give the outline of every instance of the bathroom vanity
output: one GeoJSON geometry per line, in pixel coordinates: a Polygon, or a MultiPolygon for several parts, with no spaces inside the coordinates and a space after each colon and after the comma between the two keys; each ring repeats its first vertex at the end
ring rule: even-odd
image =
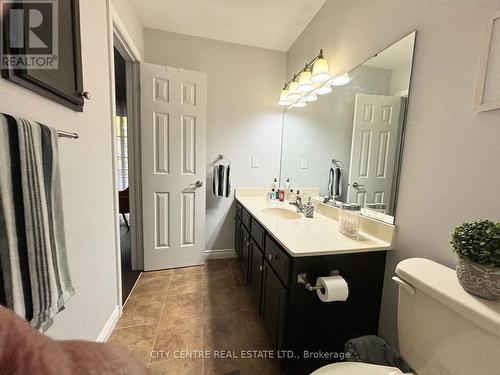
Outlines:
{"type": "Polygon", "coordinates": [[[386,251],[391,248],[394,226],[382,223],[365,223],[364,229],[379,234],[381,239],[364,232],[359,240],[353,240],[338,233],[334,207],[324,207],[322,213],[316,212],[313,219],[305,218],[286,202],[268,201],[262,196],[248,196],[240,194],[236,191],[235,247],[245,279],[252,292],[265,328],[274,350],[280,351],[282,365],[288,374],[308,374],[318,367],[343,359],[344,343],[351,338],[377,333],[384,274],[386,251]],[[332,272],[337,273],[347,281],[349,292],[347,301],[322,302],[315,291],[308,290],[304,284],[299,282],[299,278],[315,285],[317,277],[328,276],[332,272]],[[293,351],[294,358],[288,358],[293,351]],[[308,352],[312,357],[306,358],[308,352]]]}
{"type": "MultiPolygon", "coordinates": [[[[325,364],[343,360],[344,344],[351,338],[377,333],[387,251],[393,248],[395,228],[393,224],[397,209],[397,198],[404,140],[406,112],[409,104],[409,94],[415,36],[413,31],[343,75],[325,83],[315,82],[312,91],[305,94],[296,88],[309,79],[306,70],[281,93],[280,104],[286,106],[283,116],[279,188],[301,192],[301,203],[310,197],[315,210],[314,218],[306,218],[287,202],[267,201],[265,197],[269,189],[236,189],[235,248],[247,283],[253,294],[273,348],[281,352],[282,362],[287,374],[308,374],[325,364]],[[340,284],[339,297],[331,302],[322,302],[315,289],[317,278],[338,275],[328,281],[340,284]],[[345,203],[342,217],[354,219],[342,221],[356,233],[359,221],[361,236],[355,240],[339,233],[339,202],[345,203]],[[349,295],[345,301],[346,288],[349,295]]],[[[298,203],[298,210],[311,209],[298,203]]]]}

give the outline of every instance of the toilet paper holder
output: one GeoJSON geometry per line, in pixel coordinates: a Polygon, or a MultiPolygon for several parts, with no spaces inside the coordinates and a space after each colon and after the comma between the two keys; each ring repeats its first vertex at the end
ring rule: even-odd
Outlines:
{"type": "MultiPolygon", "coordinates": [[[[304,285],[306,290],[311,291],[315,291],[319,289],[322,289],[322,286],[317,286],[312,283],[308,281],[306,273],[301,273],[297,275],[297,283],[300,284],[304,285]]],[[[332,276],[339,275],[339,271],[337,270],[332,270],[329,275],[332,276]]]]}

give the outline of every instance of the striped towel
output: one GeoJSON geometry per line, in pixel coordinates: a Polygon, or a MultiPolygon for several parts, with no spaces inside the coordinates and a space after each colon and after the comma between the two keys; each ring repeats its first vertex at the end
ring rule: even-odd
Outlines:
{"type": "Polygon", "coordinates": [[[52,323],[54,315],[63,309],[67,301],[74,293],[69,274],[66,254],[57,143],[57,130],[35,122],[0,114],[0,298],[0,302],[31,323],[33,327],[45,331],[52,323]]]}
{"type": "Polygon", "coordinates": [[[213,192],[215,196],[222,197],[229,197],[231,192],[230,173],[230,165],[216,164],[213,169],[213,192]]]}
{"type": "Polygon", "coordinates": [[[332,167],[329,172],[328,189],[328,193],[330,197],[337,197],[341,196],[342,192],[342,168],[338,167],[332,167]]]}

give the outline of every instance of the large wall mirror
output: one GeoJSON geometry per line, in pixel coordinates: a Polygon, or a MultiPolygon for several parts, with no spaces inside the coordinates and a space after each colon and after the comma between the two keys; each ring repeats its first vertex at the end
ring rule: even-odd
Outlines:
{"type": "Polygon", "coordinates": [[[415,31],[390,46],[347,73],[345,80],[332,87],[332,92],[324,95],[318,95],[317,100],[304,107],[289,107],[284,112],[283,144],[281,174],[281,187],[288,179],[295,192],[299,189],[307,189],[314,198],[327,204],[336,205],[342,202],[360,203],[363,214],[390,223],[394,222],[402,146],[404,134],[415,38],[415,31]]]}

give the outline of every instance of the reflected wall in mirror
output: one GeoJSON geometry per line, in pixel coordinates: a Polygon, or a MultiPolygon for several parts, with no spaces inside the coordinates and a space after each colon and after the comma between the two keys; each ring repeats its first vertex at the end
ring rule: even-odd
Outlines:
{"type": "Polygon", "coordinates": [[[290,107],[284,113],[281,187],[288,179],[293,190],[311,188],[318,193],[316,199],[332,204],[343,202],[361,204],[363,214],[391,223],[394,221],[403,137],[412,65],[415,36],[413,32],[347,73],[350,80],[343,85],[332,85],[332,92],[318,97],[318,101],[307,103],[306,108],[290,107]]]}

